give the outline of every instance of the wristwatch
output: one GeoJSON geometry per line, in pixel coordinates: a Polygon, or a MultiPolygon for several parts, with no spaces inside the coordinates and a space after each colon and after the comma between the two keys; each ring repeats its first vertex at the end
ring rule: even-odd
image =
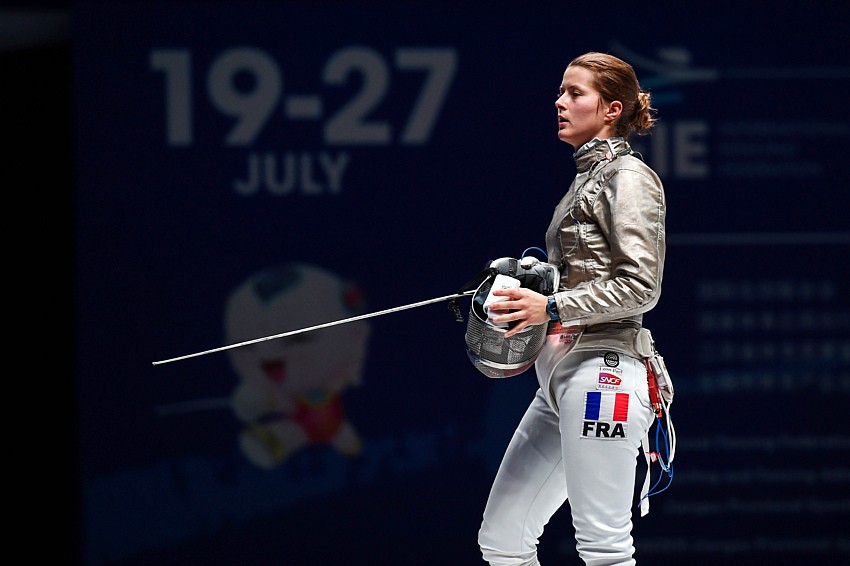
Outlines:
{"type": "Polygon", "coordinates": [[[548,295],[547,310],[551,321],[556,321],[560,320],[560,316],[557,308],[557,304],[554,295],[548,295]]]}

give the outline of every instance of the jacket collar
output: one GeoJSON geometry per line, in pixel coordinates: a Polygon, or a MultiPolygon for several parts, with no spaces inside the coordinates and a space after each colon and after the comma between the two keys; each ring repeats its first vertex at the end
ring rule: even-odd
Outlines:
{"type": "Polygon", "coordinates": [[[596,163],[603,161],[612,161],[622,155],[632,153],[632,149],[626,140],[621,137],[613,137],[605,139],[595,138],[581,146],[573,155],[578,172],[582,173],[588,170],[596,163]]]}

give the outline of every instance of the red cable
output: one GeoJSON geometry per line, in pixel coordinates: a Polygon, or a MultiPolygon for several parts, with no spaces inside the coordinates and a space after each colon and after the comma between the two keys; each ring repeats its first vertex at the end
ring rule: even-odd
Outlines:
{"type": "Polygon", "coordinates": [[[651,404],[653,405],[656,415],[659,417],[663,416],[663,411],[659,395],[656,376],[652,370],[648,359],[644,359],[647,370],[648,387],[651,404]]]}

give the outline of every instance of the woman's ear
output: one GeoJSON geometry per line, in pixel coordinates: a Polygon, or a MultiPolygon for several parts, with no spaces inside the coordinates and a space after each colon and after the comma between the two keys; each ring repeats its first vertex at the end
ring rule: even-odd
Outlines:
{"type": "Polygon", "coordinates": [[[622,112],[623,106],[621,102],[615,100],[610,103],[604,117],[607,124],[611,124],[615,122],[618,118],[622,112]]]}

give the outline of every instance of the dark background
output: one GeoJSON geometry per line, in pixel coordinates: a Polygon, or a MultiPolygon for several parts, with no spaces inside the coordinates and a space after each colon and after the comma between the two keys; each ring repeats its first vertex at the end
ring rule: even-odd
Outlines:
{"type": "MultiPolygon", "coordinates": [[[[361,454],[347,457],[321,442],[299,448],[270,471],[254,466],[237,447],[242,424],[227,406],[161,416],[161,409],[191,401],[229,398],[240,378],[224,352],[153,367],[151,362],[227,344],[226,304],[233,291],[258,271],[287,262],[326,270],[363,291],[358,312],[373,312],[452,293],[489,261],[540,245],[553,208],[574,174],[570,148],[555,139],[554,98],[563,68],[573,56],[589,50],[609,51],[630,61],[659,108],[660,126],[650,139],[634,140],[664,180],[668,201],[668,253],[662,300],[646,318],[671,371],[677,392],[673,413],[679,440],[673,486],[652,499],[652,513],[635,521],[637,559],[662,564],[830,564],[848,561],[850,504],[846,408],[850,386],[850,309],[845,151],[850,133],[846,110],[850,63],[839,7],[718,3],[679,7],[671,3],[539,4],[416,2],[78,3],[10,5],[2,15],[18,27],[18,8],[38,16],[30,34],[5,33],[3,106],[8,133],[11,214],[27,244],[10,249],[10,258],[31,280],[32,299],[57,285],[73,290],[70,338],[71,375],[35,377],[30,395],[49,402],[38,409],[62,419],[50,433],[50,445],[63,447],[32,475],[52,474],[39,493],[74,494],[69,513],[50,513],[40,523],[62,539],[61,556],[84,564],[481,564],[475,538],[490,482],[512,431],[535,389],[533,374],[491,381],[472,368],[463,351],[463,331],[442,303],[371,319],[360,384],[340,392],[347,414],[364,443],[361,454]],[[225,143],[234,121],[213,102],[206,78],[224,51],[245,45],[263,51],[282,80],[281,96],[316,93],[324,105],[321,119],[286,120],[278,103],[253,141],[241,145],[225,143]],[[388,82],[365,120],[390,126],[387,141],[338,144],[324,137],[324,126],[367,85],[355,72],[336,85],[324,73],[334,57],[353,46],[364,47],[388,82]],[[458,63],[431,132],[421,144],[405,144],[400,137],[425,77],[398,64],[398,53],[420,47],[450,49],[458,63]],[[165,49],[191,54],[193,138],[186,146],[167,143],[164,76],[151,67],[151,54],[165,49]],[[269,154],[315,169],[287,194],[237,194],[233,187],[253,155],[269,154]],[[350,157],[337,192],[321,173],[322,154],[350,157]]],[[[539,546],[542,563],[578,564],[566,507],[548,526],[539,546]]],[[[50,299],[25,326],[35,336],[44,334],[57,302],[50,299]]],[[[45,435],[37,426],[19,438],[21,458],[40,451],[45,435]]],[[[294,318],[269,327],[267,335],[326,321],[294,318]]],[[[310,297],[303,312],[316,312],[328,297],[310,297]]],[[[234,88],[250,94],[252,77],[241,75],[234,88]]],[[[327,352],[345,351],[345,345],[329,343],[327,352]]]]}

